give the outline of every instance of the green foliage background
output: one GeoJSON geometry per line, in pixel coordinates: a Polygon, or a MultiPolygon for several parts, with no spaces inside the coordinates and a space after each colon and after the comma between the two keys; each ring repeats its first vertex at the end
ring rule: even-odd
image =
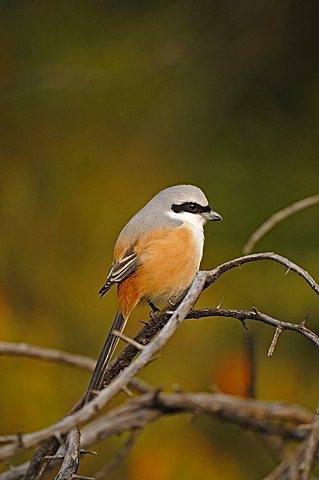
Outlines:
{"type": "MultiPolygon", "coordinates": [[[[3,0],[0,5],[0,225],[0,340],[28,342],[96,356],[117,305],[115,291],[99,302],[97,294],[111,262],[113,244],[121,227],[151,196],[168,185],[191,182],[201,187],[224,218],[223,224],[207,225],[203,268],[210,268],[239,254],[250,233],[270,214],[296,200],[318,192],[319,110],[318,2],[312,1],[143,1],[45,1],[14,2],[3,0]]],[[[142,436],[122,468],[113,473],[112,479],[140,480],[203,479],[260,479],[273,467],[273,460],[251,434],[213,421],[176,418],[153,424],[142,436]]],[[[162,353],[161,359],[149,366],[144,375],[149,382],[169,389],[177,383],[186,390],[207,390],[211,384],[229,393],[244,394],[247,368],[243,347],[245,332],[235,320],[213,319],[186,323],[162,353]]],[[[0,416],[1,432],[31,431],[56,420],[72,406],[88,384],[88,374],[29,360],[0,358],[1,409],[0,416]]],[[[224,307],[247,308],[254,306],[287,321],[300,321],[311,311],[309,326],[318,331],[319,308],[314,293],[290,273],[287,277],[279,265],[250,265],[224,276],[200,301],[201,306],[215,306],[223,298],[224,307]]],[[[299,402],[314,410],[318,394],[318,353],[308,340],[289,333],[282,335],[273,359],[265,356],[273,332],[267,326],[253,326],[256,333],[258,354],[258,398],[299,402]]],[[[319,278],[318,228],[319,208],[314,208],[287,220],[261,242],[258,250],[274,250],[292,259],[319,278]]],[[[98,459],[85,459],[81,473],[89,474],[108,461],[125,438],[107,441],[98,459]]],[[[139,327],[138,320],[147,318],[147,310],[135,311],[127,331],[132,335],[139,327]]]]}

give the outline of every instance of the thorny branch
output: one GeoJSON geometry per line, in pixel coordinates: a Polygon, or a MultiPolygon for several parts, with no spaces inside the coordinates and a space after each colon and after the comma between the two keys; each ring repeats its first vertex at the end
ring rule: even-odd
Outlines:
{"type": "Polygon", "coordinates": [[[293,453],[284,458],[277,468],[264,478],[264,480],[280,480],[284,479],[289,480],[308,480],[310,477],[311,470],[315,460],[319,453],[319,411],[317,408],[317,412],[313,419],[308,436],[295,450],[293,453]]]}
{"type": "MultiPolygon", "coordinates": [[[[87,449],[109,437],[129,431],[139,430],[162,417],[180,414],[193,414],[196,419],[200,415],[204,415],[254,431],[279,435],[286,439],[302,440],[307,437],[311,420],[311,414],[301,407],[277,402],[268,402],[250,399],[245,399],[218,393],[186,393],[182,392],[166,393],[154,389],[149,392],[131,400],[103,415],[96,418],[83,428],[81,436],[81,449],[87,449]]],[[[21,467],[15,475],[15,470],[0,475],[1,480],[11,480],[21,478],[21,467]]],[[[28,467],[24,466],[24,473],[28,467]]]]}
{"type": "MultiPolygon", "coordinates": [[[[281,321],[263,313],[254,308],[251,311],[247,310],[240,310],[220,309],[216,308],[214,309],[207,309],[191,310],[186,318],[192,319],[196,319],[208,317],[224,317],[235,318],[243,322],[247,320],[253,320],[267,324],[274,327],[281,332],[285,330],[294,331],[299,333],[313,342],[319,348],[319,336],[311,330],[307,328],[303,321],[299,324],[281,321]]],[[[273,353],[273,349],[276,345],[272,345],[272,348],[270,352],[268,350],[268,355],[273,353]]]]}
{"type": "Polygon", "coordinates": [[[56,476],[56,480],[67,480],[71,479],[73,475],[77,470],[79,465],[80,449],[80,432],[78,427],[73,427],[70,431],[67,437],[63,462],[60,470],[58,475],[56,476]]]}
{"type": "MultiPolygon", "coordinates": [[[[311,276],[302,268],[282,256],[272,253],[260,253],[237,258],[221,265],[211,271],[198,273],[189,291],[168,322],[169,317],[165,312],[161,312],[144,327],[134,340],[140,345],[146,345],[140,353],[134,345],[128,345],[108,369],[105,380],[106,385],[112,380],[112,382],[93,399],[89,404],[77,411],[73,412],[55,424],[36,432],[20,436],[19,441],[11,442],[0,449],[0,461],[9,458],[22,450],[31,448],[44,440],[48,442],[58,433],[62,436],[78,425],[87,422],[93,423],[100,410],[121,390],[125,389],[134,376],[148,364],[174,333],[186,316],[195,315],[197,319],[201,316],[231,316],[242,321],[250,319],[264,322],[282,330],[294,330],[305,336],[318,345],[318,336],[302,324],[298,325],[279,321],[259,312],[255,309],[251,311],[242,311],[214,309],[198,311],[191,310],[203,289],[213,284],[222,274],[231,269],[252,261],[271,260],[284,265],[287,269],[295,272],[303,278],[318,295],[319,293],[319,286],[311,276]],[[138,359],[131,363],[136,354],[139,353],[138,359]]],[[[41,451],[38,451],[36,464],[32,461],[29,470],[30,474],[24,477],[31,479],[41,479],[46,468],[43,461],[47,455],[54,455],[60,443],[56,442],[41,444],[41,451]]],[[[72,366],[79,366],[81,362],[77,359],[72,366]]],[[[73,360],[68,358],[66,362],[62,362],[71,365],[73,360]]],[[[59,361],[54,355],[48,360],[59,361]]],[[[2,473],[1,480],[12,477],[6,477],[2,473]]],[[[87,363],[81,368],[90,368],[87,363]]],[[[34,358],[41,358],[41,355],[34,355],[34,358]]],[[[233,417],[232,422],[236,423],[233,417]]]]}

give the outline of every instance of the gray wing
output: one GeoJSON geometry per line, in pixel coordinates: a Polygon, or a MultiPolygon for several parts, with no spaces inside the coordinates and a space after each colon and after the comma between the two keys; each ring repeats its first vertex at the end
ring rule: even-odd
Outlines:
{"type": "Polygon", "coordinates": [[[138,257],[133,247],[127,249],[121,258],[113,263],[108,274],[106,281],[103,287],[98,291],[101,297],[110,289],[113,284],[119,283],[131,275],[135,272],[139,262],[138,257]]]}

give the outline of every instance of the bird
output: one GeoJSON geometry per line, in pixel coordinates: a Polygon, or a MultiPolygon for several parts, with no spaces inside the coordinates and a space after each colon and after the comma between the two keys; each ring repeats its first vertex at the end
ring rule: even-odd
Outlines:
{"type": "Polygon", "coordinates": [[[114,246],[113,261],[108,273],[105,283],[99,291],[101,298],[106,294],[113,285],[117,285],[118,310],[97,362],[87,390],[84,397],[85,403],[89,402],[102,387],[104,374],[119,339],[112,332],[116,330],[122,332],[133,309],[140,303],[148,302],[152,309],[157,309],[157,305],[168,301],[175,304],[182,297],[190,286],[199,268],[203,254],[204,240],[204,233],[203,226],[208,221],[219,221],[223,220],[221,215],[211,208],[205,195],[201,189],[192,185],[177,185],[163,189],[157,194],[140,210],[131,218],[121,231],[114,246]]]}

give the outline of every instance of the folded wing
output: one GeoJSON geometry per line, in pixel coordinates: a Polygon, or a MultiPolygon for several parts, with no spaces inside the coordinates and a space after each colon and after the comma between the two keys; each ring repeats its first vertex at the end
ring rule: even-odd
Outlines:
{"type": "Polygon", "coordinates": [[[136,271],[138,264],[138,258],[137,254],[134,249],[134,247],[130,247],[117,261],[113,262],[104,285],[99,291],[101,297],[110,289],[112,285],[119,283],[130,276],[136,271]]]}

